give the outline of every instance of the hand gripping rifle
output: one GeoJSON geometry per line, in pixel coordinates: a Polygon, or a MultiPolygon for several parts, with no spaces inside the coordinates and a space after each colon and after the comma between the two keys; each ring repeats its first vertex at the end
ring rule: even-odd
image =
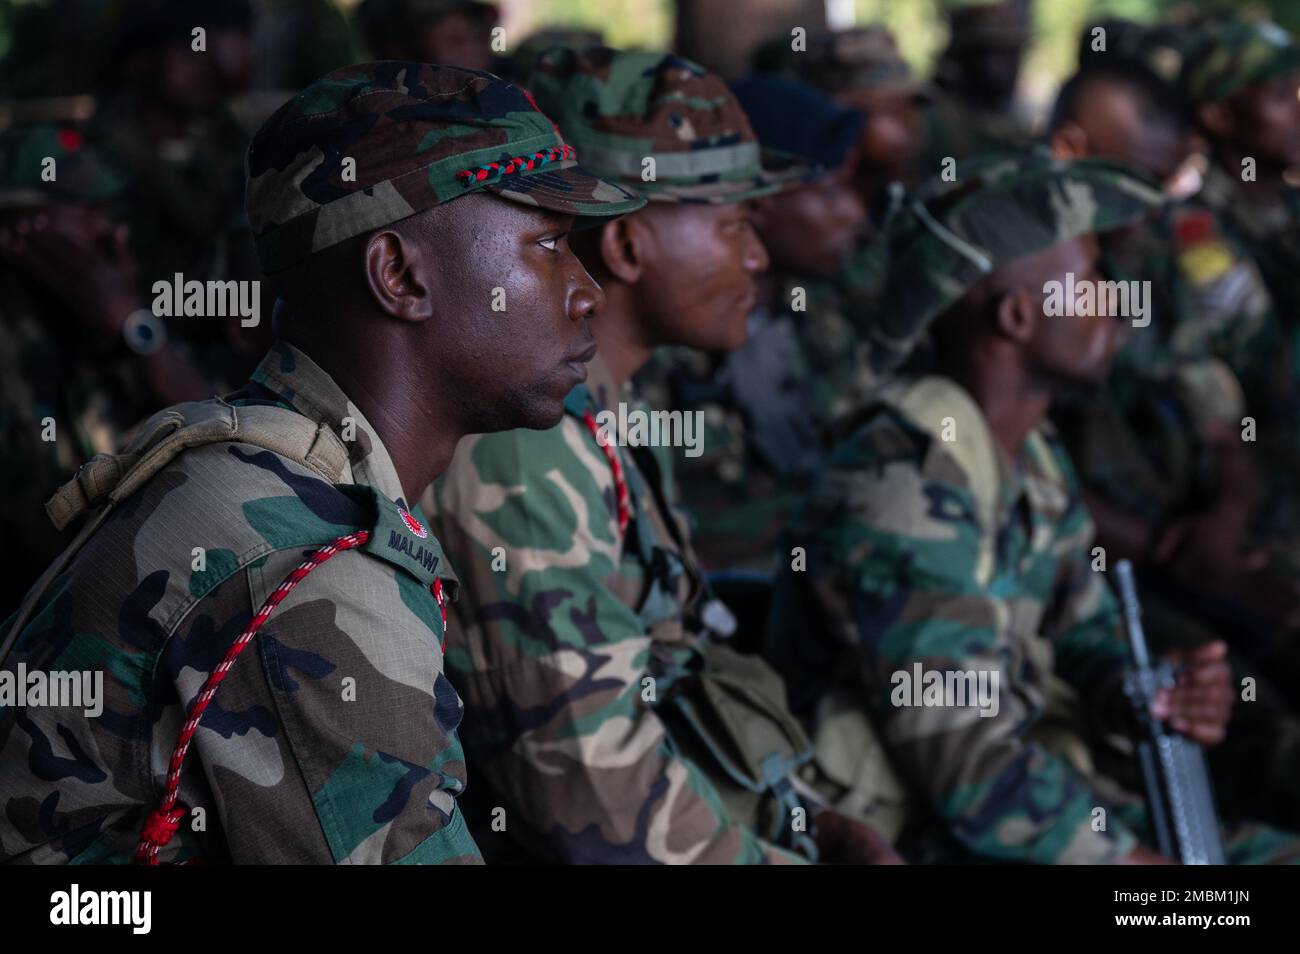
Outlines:
{"type": "Polygon", "coordinates": [[[1133,664],[1125,674],[1124,689],[1133,706],[1140,728],[1137,747],[1147,795],[1147,802],[1160,853],[1186,864],[1226,864],[1214,797],[1202,750],[1195,742],[1166,728],[1151,712],[1158,691],[1174,686],[1174,673],[1168,662],[1153,666],[1147,646],[1130,561],[1121,559],[1115,566],[1117,583],[1133,664]]]}

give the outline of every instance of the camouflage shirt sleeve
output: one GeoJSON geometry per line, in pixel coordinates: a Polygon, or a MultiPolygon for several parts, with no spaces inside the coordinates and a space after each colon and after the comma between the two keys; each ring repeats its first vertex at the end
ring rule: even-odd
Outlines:
{"type": "Polygon", "coordinates": [[[484,779],[505,811],[506,831],[546,855],[572,863],[757,863],[800,859],[760,840],[730,817],[714,788],[693,763],[675,754],[649,699],[651,656],[670,650],[653,636],[626,596],[640,592],[634,561],[624,561],[609,465],[592,437],[572,415],[557,428],[545,432],[519,431],[466,439],[436,493],[439,535],[462,574],[462,588],[448,642],[448,665],[467,706],[464,736],[477,779],[484,779]]]}
{"type": "MultiPolygon", "coordinates": [[[[237,661],[203,719],[183,780],[194,779],[190,803],[212,804],[235,863],[474,863],[480,859],[455,798],[464,788],[464,763],[456,732],[463,707],[442,670],[439,649],[441,622],[429,620],[415,580],[370,556],[349,550],[320,565],[282,601],[247,651],[237,661]]],[[[235,576],[198,604],[185,629],[170,640],[161,660],[179,699],[191,700],[216,662],[205,634],[237,631],[249,621],[249,603],[257,607],[302,560],[302,552],[289,550],[235,576]]],[[[166,758],[180,728],[167,720],[156,727],[154,758],[166,758]]]]}
{"type": "Polygon", "coordinates": [[[980,562],[1008,543],[981,525],[966,473],[943,451],[925,452],[926,443],[888,417],[854,439],[862,458],[846,473],[842,468],[825,482],[841,505],[818,513],[809,539],[810,581],[831,627],[858,643],[865,701],[877,720],[895,763],[963,847],[984,858],[1042,863],[1108,862],[1131,849],[1136,837],[1112,820],[1106,832],[1091,829],[1091,810],[1103,803],[1070,762],[1026,737],[1045,711],[1047,671],[1034,643],[1051,638],[1062,671],[1085,684],[1117,658],[1108,627],[1109,605],[1087,563],[1058,572],[1049,560],[1015,560],[1024,576],[1013,586],[1015,571],[987,573],[980,562]],[[918,665],[922,672],[996,673],[1000,690],[996,707],[970,705],[918,705],[898,674],[914,677],[918,665]],[[1045,602],[1055,592],[1059,601],[1051,624],[1043,620],[1045,602]]]}

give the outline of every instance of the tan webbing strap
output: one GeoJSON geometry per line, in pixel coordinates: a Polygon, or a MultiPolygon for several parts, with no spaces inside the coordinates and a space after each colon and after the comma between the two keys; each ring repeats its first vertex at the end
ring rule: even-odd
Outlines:
{"type": "Polygon", "coordinates": [[[177,405],[147,419],[139,434],[119,455],[97,455],[85,464],[72,479],[59,488],[45,506],[55,528],[62,529],[87,510],[100,509],[27,593],[0,650],[2,662],[46,591],[111,512],[186,449],[222,442],[248,443],[287,458],[313,471],[331,484],[339,482],[350,466],[347,450],[340,438],[323,421],[319,424],[289,409],[263,405],[237,407],[219,399],[177,405]]]}

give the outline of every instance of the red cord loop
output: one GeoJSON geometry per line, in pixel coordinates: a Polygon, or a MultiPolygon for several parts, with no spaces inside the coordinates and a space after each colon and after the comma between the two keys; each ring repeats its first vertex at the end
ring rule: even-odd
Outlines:
{"type": "Polygon", "coordinates": [[[370,538],[370,532],[363,530],[339,538],[313,553],[288,575],[266,599],[246,628],[229,648],[220,663],[208,676],[190,708],[171,756],[164,795],[158,807],[148,816],[142,828],[135,855],[137,863],[156,866],[159,849],[170,843],[188,809],[178,802],[181,768],[193,736],[207,707],[236,660],[271,614],[293,588],[313,570],[339,552],[363,545],[370,538]]]}
{"type": "Polygon", "coordinates": [[[622,466],[611,440],[602,440],[599,428],[590,410],[585,410],[583,417],[584,422],[607,458],[612,472],[615,491],[618,527],[620,534],[625,533],[629,518],[629,494],[622,466]]]}

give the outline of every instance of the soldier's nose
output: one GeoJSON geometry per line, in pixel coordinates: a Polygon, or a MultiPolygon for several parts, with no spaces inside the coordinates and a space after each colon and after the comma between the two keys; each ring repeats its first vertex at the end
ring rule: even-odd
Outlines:
{"type": "Polygon", "coordinates": [[[605,294],[597,282],[586,275],[586,281],[582,282],[569,299],[569,316],[572,320],[577,321],[596,318],[605,305],[605,294]]]}

